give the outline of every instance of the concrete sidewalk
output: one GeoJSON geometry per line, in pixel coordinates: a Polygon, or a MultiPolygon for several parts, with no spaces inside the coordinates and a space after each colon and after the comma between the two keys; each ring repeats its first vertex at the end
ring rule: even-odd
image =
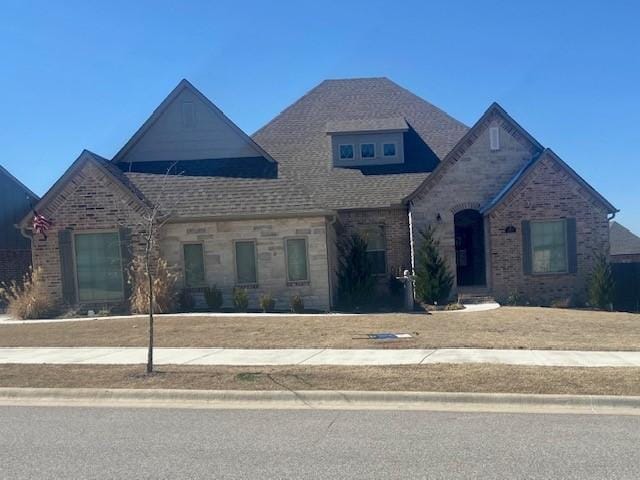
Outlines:
{"type": "MultiPolygon", "coordinates": [[[[640,352],[568,351],[535,350],[447,349],[236,349],[210,348],[155,348],[154,353],[155,363],[159,365],[215,365],[238,366],[279,365],[361,365],[365,366],[398,365],[425,365],[439,363],[481,363],[540,366],[593,367],[640,367],[640,352]]],[[[0,364],[140,364],[146,362],[147,349],[135,347],[78,347],[36,348],[18,347],[14,348],[0,348],[0,364]]]]}

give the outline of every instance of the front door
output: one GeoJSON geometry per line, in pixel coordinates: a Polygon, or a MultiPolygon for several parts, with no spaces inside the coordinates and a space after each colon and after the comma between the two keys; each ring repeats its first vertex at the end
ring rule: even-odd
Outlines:
{"type": "Polygon", "coordinates": [[[458,286],[486,285],[485,270],[485,260],[483,219],[480,213],[475,210],[464,210],[457,213],[454,218],[455,228],[456,267],[457,283],[458,286]]]}

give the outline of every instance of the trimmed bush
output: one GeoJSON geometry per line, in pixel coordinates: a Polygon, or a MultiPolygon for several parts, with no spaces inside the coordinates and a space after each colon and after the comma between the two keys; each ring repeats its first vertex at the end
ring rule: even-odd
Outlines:
{"type": "Polygon", "coordinates": [[[295,296],[291,297],[290,304],[291,311],[295,313],[304,313],[304,302],[301,296],[299,295],[293,295],[295,296]]]}
{"type": "Polygon", "coordinates": [[[14,281],[8,284],[3,284],[0,289],[0,297],[7,305],[7,313],[12,317],[23,320],[49,318],[54,314],[55,304],[45,287],[42,269],[37,267],[36,269],[30,269],[21,282],[14,281]]]}
{"type": "Polygon", "coordinates": [[[246,289],[242,288],[234,288],[233,293],[233,301],[234,307],[237,312],[246,312],[248,308],[249,302],[248,295],[246,289]]]}
{"type": "Polygon", "coordinates": [[[211,311],[217,311],[221,310],[223,303],[223,298],[222,293],[215,284],[211,287],[206,287],[203,292],[206,304],[211,311]]]}
{"type": "MultiPolygon", "coordinates": [[[[166,260],[159,258],[155,263],[155,270],[152,274],[153,308],[153,313],[169,313],[175,310],[178,293],[176,289],[176,283],[177,277],[169,268],[166,260]]],[[[146,272],[144,257],[138,256],[133,259],[129,273],[129,281],[132,286],[132,293],[130,299],[130,305],[132,313],[149,313],[149,278],[146,272]]]]}
{"type": "Polygon", "coordinates": [[[370,261],[367,255],[367,241],[358,234],[353,234],[338,242],[339,263],[338,278],[338,300],[341,307],[348,310],[355,310],[372,305],[374,296],[375,280],[373,275],[370,261]]]}
{"type": "Polygon", "coordinates": [[[603,253],[599,253],[596,257],[596,262],[588,284],[588,294],[589,304],[593,307],[610,310],[612,308],[614,288],[614,283],[611,266],[608,259],[607,255],[603,253]]]}
{"type": "Polygon", "coordinates": [[[427,304],[444,303],[448,300],[453,283],[453,276],[450,272],[444,260],[439,253],[439,243],[434,237],[434,229],[430,226],[419,233],[422,238],[416,253],[416,269],[415,292],[417,298],[421,301],[427,304]]]}
{"type": "Polygon", "coordinates": [[[195,308],[195,300],[191,292],[187,289],[183,289],[180,293],[178,297],[178,306],[180,311],[185,313],[189,312],[193,312],[195,308]]]}
{"type": "Polygon", "coordinates": [[[263,294],[260,298],[260,306],[262,310],[264,313],[271,312],[275,309],[275,301],[269,293],[265,293],[267,294],[263,294]]]}

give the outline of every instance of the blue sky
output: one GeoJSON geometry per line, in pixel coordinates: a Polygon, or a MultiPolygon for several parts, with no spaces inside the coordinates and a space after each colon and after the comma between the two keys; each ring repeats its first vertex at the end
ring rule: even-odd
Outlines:
{"type": "Polygon", "coordinates": [[[387,76],[471,126],[493,100],[498,102],[544,145],[550,147],[621,210],[617,219],[640,234],[640,93],[640,1],[439,2],[434,1],[250,2],[243,1],[35,2],[4,0],[0,20],[0,162],[38,194],[44,193],[85,147],[110,158],[181,78],[186,77],[249,134],[325,78],[387,76]]]}

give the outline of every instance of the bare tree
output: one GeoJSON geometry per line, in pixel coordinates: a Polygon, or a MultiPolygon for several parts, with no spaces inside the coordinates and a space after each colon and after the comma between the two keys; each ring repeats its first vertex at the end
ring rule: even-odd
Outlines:
{"type": "Polygon", "coordinates": [[[153,269],[154,261],[154,254],[157,244],[157,236],[160,230],[170,218],[171,214],[171,209],[166,197],[165,192],[168,178],[177,176],[171,173],[177,163],[173,163],[167,170],[162,181],[161,187],[153,199],[146,198],[150,203],[147,210],[141,214],[138,222],[134,224],[137,228],[140,235],[144,241],[144,251],[143,256],[144,268],[147,284],[148,328],[148,345],[146,371],[147,375],[153,373],[154,365],[153,359],[154,343],[154,311],[156,306],[156,302],[154,288],[154,273],[153,269]]]}

